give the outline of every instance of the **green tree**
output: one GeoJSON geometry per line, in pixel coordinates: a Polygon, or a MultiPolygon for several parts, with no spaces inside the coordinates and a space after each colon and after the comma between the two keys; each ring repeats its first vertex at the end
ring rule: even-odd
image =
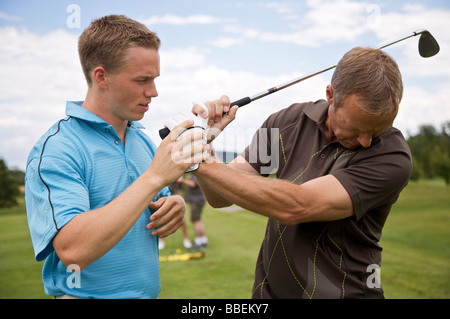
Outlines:
{"type": "Polygon", "coordinates": [[[9,207],[17,205],[17,197],[20,193],[17,182],[13,177],[11,173],[3,159],[0,159],[0,208],[9,207]]]}
{"type": "Polygon", "coordinates": [[[439,177],[443,178],[448,186],[450,182],[450,121],[442,124],[440,132],[430,125],[422,125],[419,129],[418,135],[408,137],[408,143],[410,147],[413,158],[413,172],[411,176],[412,181],[423,177],[429,179],[439,177]]]}
{"type": "Polygon", "coordinates": [[[421,125],[418,134],[408,138],[408,142],[414,159],[417,163],[421,170],[420,172],[420,176],[429,179],[434,177],[434,173],[431,161],[431,157],[435,146],[438,142],[438,135],[436,129],[431,125],[421,125]]]}
{"type": "Polygon", "coordinates": [[[446,183],[447,186],[450,185],[450,152],[443,149],[437,146],[436,145],[431,160],[431,161],[435,172],[438,176],[443,178],[446,183]]]}
{"type": "Polygon", "coordinates": [[[412,174],[411,172],[410,180],[415,181],[419,180],[421,177],[421,172],[422,170],[418,161],[417,161],[414,156],[412,159],[413,165],[412,174]]]}

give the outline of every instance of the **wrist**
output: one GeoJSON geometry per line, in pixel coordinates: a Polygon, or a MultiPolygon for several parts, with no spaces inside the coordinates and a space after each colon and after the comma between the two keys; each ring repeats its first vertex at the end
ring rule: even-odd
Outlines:
{"type": "Polygon", "coordinates": [[[168,185],[170,183],[166,181],[164,177],[159,175],[155,170],[154,172],[152,165],[150,165],[150,166],[141,176],[141,177],[146,185],[146,189],[150,191],[155,189],[159,191],[162,188],[168,185]]]}

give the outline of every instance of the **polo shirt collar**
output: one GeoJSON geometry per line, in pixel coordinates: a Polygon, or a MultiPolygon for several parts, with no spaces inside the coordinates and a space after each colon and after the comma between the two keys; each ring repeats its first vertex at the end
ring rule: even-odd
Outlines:
{"type": "Polygon", "coordinates": [[[324,127],[328,112],[329,104],[326,100],[319,100],[313,103],[312,103],[305,108],[304,114],[309,118],[315,122],[321,131],[322,130],[324,133],[324,127]]]}
{"type": "MultiPolygon", "coordinates": [[[[104,126],[106,127],[110,125],[101,118],[91,112],[83,107],[82,108],[83,101],[66,101],[66,115],[96,124],[103,127],[104,126]]],[[[130,121],[128,126],[133,127],[138,129],[142,129],[146,128],[140,123],[135,121],[130,121]]]]}

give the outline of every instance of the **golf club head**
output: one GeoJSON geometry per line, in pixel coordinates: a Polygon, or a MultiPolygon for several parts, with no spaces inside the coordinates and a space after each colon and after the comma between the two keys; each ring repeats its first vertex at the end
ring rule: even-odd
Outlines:
{"type": "Polygon", "coordinates": [[[425,58],[434,56],[438,53],[440,49],[439,45],[435,39],[431,34],[429,31],[425,30],[421,32],[421,37],[420,35],[418,46],[420,55],[425,58]]]}

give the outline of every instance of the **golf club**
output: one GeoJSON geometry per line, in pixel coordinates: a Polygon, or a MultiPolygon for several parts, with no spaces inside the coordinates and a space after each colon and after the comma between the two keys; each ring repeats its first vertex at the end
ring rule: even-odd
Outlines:
{"type": "MultiPolygon", "coordinates": [[[[407,39],[415,36],[420,35],[418,46],[419,53],[423,58],[431,57],[437,54],[440,49],[439,45],[435,39],[428,30],[420,30],[416,31],[409,35],[394,41],[388,43],[378,48],[382,49],[407,39]]],[[[241,107],[261,98],[286,88],[310,78],[335,68],[337,64],[330,66],[325,68],[319,71],[312,73],[302,77],[296,78],[290,81],[285,83],[268,89],[255,95],[242,98],[231,103],[231,106],[239,105],[237,107],[241,107]]],[[[159,135],[163,140],[171,131],[166,127],[165,127],[159,131],[159,135]]]]}

